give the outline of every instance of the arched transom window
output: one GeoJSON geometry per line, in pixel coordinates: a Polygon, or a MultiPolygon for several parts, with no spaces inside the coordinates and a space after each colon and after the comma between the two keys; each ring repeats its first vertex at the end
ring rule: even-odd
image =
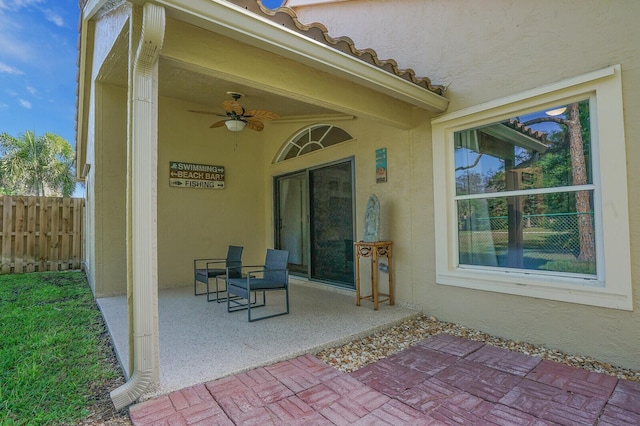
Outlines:
{"type": "Polygon", "coordinates": [[[352,136],[341,128],[326,124],[316,124],[303,129],[293,136],[287,144],[286,143],[276,161],[278,162],[293,158],[318,150],[347,141],[352,140],[352,136]]]}

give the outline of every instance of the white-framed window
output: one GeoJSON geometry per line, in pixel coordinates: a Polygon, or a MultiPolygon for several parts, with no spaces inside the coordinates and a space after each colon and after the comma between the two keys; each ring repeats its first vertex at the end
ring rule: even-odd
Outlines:
{"type": "Polygon", "coordinates": [[[434,171],[434,195],[436,254],[436,282],[441,284],[626,310],[632,309],[627,182],[622,97],[621,71],[618,65],[488,103],[443,115],[432,120],[434,171]]]}

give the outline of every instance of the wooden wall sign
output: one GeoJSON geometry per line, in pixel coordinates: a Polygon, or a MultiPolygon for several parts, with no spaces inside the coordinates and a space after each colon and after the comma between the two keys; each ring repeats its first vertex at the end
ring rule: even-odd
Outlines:
{"type": "Polygon", "coordinates": [[[224,189],[225,185],[225,168],[222,166],[198,164],[170,161],[170,186],[174,187],[187,188],[220,189],[224,189]]]}

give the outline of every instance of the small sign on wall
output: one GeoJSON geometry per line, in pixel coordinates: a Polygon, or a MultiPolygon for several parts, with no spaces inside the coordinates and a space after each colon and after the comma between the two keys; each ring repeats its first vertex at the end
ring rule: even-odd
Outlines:
{"type": "Polygon", "coordinates": [[[225,185],[225,170],[223,166],[196,164],[170,161],[170,186],[174,187],[189,188],[220,189],[224,189],[225,185]]]}
{"type": "Polygon", "coordinates": [[[376,183],[382,183],[387,182],[387,148],[380,148],[375,151],[376,157],[376,183]]]}

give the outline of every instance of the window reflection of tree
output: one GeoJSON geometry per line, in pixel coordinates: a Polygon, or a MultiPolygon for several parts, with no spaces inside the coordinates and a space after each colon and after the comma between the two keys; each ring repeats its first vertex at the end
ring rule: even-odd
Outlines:
{"type": "MultiPolygon", "coordinates": [[[[547,116],[543,111],[525,117],[522,124],[518,118],[476,129],[456,133],[456,192],[459,196],[488,193],[569,186],[586,185],[591,182],[589,112],[588,100],[567,105],[562,116],[547,116]],[[524,146],[520,144],[519,135],[510,138],[503,126],[522,133],[530,139],[539,139],[540,143],[525,141],[524,146]],[[492,170],[488,165],[501,165],[492,170]]],[[[482,203],[475,199],[458,202],[459,230],[473,229],[479,231],[477,216],[485,216],[488,224],[491,218],[506,216],[508,223],[508,258],[506,266],[519,268],[523,267],[524,227],[531,226],[531,216],[550,214],[575,214],[578,244],[577,259],[595,264],[595,239],[593,225],[591,190],[499,197],[488,196],[482,203]]]]}

